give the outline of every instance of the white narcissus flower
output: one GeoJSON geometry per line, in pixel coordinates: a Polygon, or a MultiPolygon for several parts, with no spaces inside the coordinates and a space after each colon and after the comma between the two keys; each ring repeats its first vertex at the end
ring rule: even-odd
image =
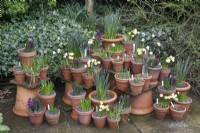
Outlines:
{"type": "Polygon", "coordinates": [[[72,52],[68,54],[71,56],[74,56],[74,53],[72,52]]]}
{"type": "Polygon", "coordinates": [[[142,55],[142,49],[138,48],[137,51],[138,55],[142,55]]]}
{"type": "Polygon", "coordinates": [[[131,37],[134,37],[134,35],[131,35],[131,37]]]}
{"type": "Polygon", "coordinates": [[[130,35],[131,35],[131,32],[127,33],[130,35]]]}
{"type": "Polygon", "coordinates": [[[94,65],[98,65],[98,63],[96,62],[94,62],[94,65]]]}
{"type": "Polygon", "coordinates": [[[163,97],[163,94],[160,94],[160,97],[163,97]]]}
{"type": "Polygon", "coordinates": [[[140,40],[143,42],[146,40],[143,38],[140,40]]]}
{"type": "Polygon", "coordinates": [[[157,44],[160,48],[161,44],[160,41],[159,43],[158,41],[157,44]]]}
{"type": "Polygon", "coordinates": [[[100,105],[104,104],[103,103],[103,101],[100,101],[100,105]]]}
{"type": "Polygon", "coordinates": [[[152,34],[152,38],[156,37],[154,36],[156,35],[152,34]]]}
{"type": "Polygon", "coordinates": [[[64,57],[68,56],[67,52],[66,54],[65,52],[64,57]]]}
{"type": "Polygon", "coordinates": [[[115,43],[112,43],[112,47],[115,47],[115,43]]]}
{"type": "Polygon", "coordinates": [[[150,47],[148,46],[146,48],[148,51],[150,47]]]}
{"type": "Polygon", "coordinates": [[[166,63],[170,63],[170,58],[167,58],[166,61],[166,63]]]}
{"type": "Polygon", "coordinates": [[[59,49],[57,49],[57,52],[60,53],[62,51],[59,49]]]}
{"type": "Polygon", "coordinates": [[[99,109],[100,113],[102,110],[103,109],[99,109]]]}
{"type": "Polygon", "coordinates": [[[93,36],[92,39],[95,39],[95,36],[93,36]]]}
{"type": "Polygon", "coordinates": [[[149,55],[153,55],[153,52],[150,52],[149,55]]]}
{"type": "Polygon", "coordinates": [[[84,65],[84,68],[87,68],[87,65],[84,65]]]}
{"type": "Polygon", "coordinates": [[[57,54],[55,53],[57,52],[53,51],[53,55],[57,54]]]}
{"type": "Polygon", "coordinates": [[[138,33],[137,29],[134,29],[133,31],[134,35],[138,34],[138,33]]]}
{"type": "Polygon", "coordinates": [[[89,45],[93,44],[93,39],[89,39],[88,43],[89,45]]]}
{"type": "Polygon", "coordinates": [[[102,62],[98,61],[98,65],[99,64],[102,62]]]}
{"type": "Polygon", "coordinates": [[[109,108],[107,108],[106,111],[109,111],[109,108]]]}

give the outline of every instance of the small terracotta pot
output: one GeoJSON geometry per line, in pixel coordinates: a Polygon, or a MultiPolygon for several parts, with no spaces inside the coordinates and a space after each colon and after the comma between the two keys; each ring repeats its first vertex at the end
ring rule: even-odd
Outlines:
{"type": "Polygon", "coordinates": [[[81,58],[81,62],[82,60],[83,64],[87,64],[88,60],[90,59],[88,58],[81,58]]]}
{"type": "Polygon", "coordinates": [[[122,41],[123,46],[124,44],[125,51],[126,53],[130,53],[133,49],[133,44],[136,42],[132,41],[127,41],[129,42],[125,41],[122,41]]]}
{"type": "Polygon", "coordinates": [[[94,121],[94,123],[97,129],[98,127],[99,129],[104,128],[106,120],[106,118],[107,116],[100,117],[96,117],[94,114],[93,112],[92,117],[94,121]]]}
{"type": "Polygon", "coordinates": [[[87,77],[86,73],[83,73],[83,78],[85,86],[90,87],[94,86],[94,75],[88,76],[87,77]]]}
{"type": "Polygon", "coordinates": [[[65,80],[70,80],[72,76],[71,73],[70,69],[68,68],[62,68],[61,71],[62,75],[65,80]]]}
{"type": "Polygon", "coordinates": [[[170,91],[160,88],[163,86],[158,86],[158,92],[161,94],[166,95],[170,95],[176,92],[176,89],[172,90],[168,90],[170,91]]]}
{"type": "Polygon", "coordinates": [[[121,115],[120,122],[127,123],[128,122],[128,118],[131,111],[131,105],[129,108],[123,109],[121,111],[121,115]]]}
{"type": "Polygon", "coordinates": [[[65,85],[65,92],[63,97],[62,100],[65,104],[70,105],[71,105],[71,101],[69,95],[68,97],[68,92],[72,90],[72,83],[70,82],[66,82],[65,85]]]}
{"type": "Polygon", "coordinates": [[[124,61],[124,66],[125,68],[130,69],[131,67],[131,58],[125,58],[124,61]]]}
{"type": "Polygon", "coordinates": [[[49,104],[50,107],[50,105],[54,105],[54,101],[56,96],[56,93],[53,89],[53,92],[49,95],[43,95],[40,89],[38,92],[38,96],[40,100],[41,99],[43,106],[45,106],[47,109],[49,104]]]}
{"type": "Polygon", "coordinates": [[[154,106],[156,118],[160,120],[164,120],[168,110],[169,110],[169,106],[166,108],[161,108],[156,106],[156,103],[154,103],[154,105],[152,106],[154,106]]]}
{"type": "Polygon", "coordinates": [[[37,113],[32,113],[28,111],[27,111],[30,121],[34,126],[38,126],[42,124],[44,117],[44,113],[45,115],[46,108],[44,107],[45,108],[41,111],[37,113]]]}
{"type": "Polygon", "coordinates": [[[174,100],[173,101],[178,105],[182,106],[186,108],[186,112],[185,112],[184,116],[186,116],[189,110],[190,106],[192,103],[192,99],[189,97],[188,96],[189,101],[187,102],[182,102],[174,100]]]}
{"type": "Polygon", "coordinates": [[[150,85],[150,81],[152,77],[153,76],[149,74],[149,77],[142,77],[142,80],[143,78],[145,82],[143,88],[144,91],[148,89],[150,85]]]}
{"type": "Polygon", "coordinates": [[[137,62],[135,60],[131,60],[132,68],[134,74],[138,74],[143,72],[142,71],[143,63],[137,62]]]}
{"type": "Polygon", "coordinates": [[[120,58],[120,60],[121,61],[117,62],[113,59],[111,61],[113,65],[113,68],[115,72],[120,72],[121,71],[123,67],[124,59],[120,58]]]}
{"type": "Polygon", "coordinates": [[[73,77],[74,81],[81,83],[83,82],[83,78],[82,74],[85,72],[86,72],[87,69],[85,68],[81,68],[75,69],[77,68],[72,68],[70,69],[73,77]]]}
{"type": "Polygon", "coordinates": [[[170,74],[171,70],[172,69],[163,70],[163,68],[160,72],[158,79],[159,81],[163,81],[165,77],[166,77],[170,74]]]}
{"type": "Polygon", "coordinates": [[[12,70],[15,77],[15,81],[19,83],[24,83],[25,79],[25,71],[21,69],[21,67],[14,66],[12,70]]]}
{"type": "Polygon", "coordinates": [[[54,126],[58,124],[60,116],[60,110],[58,109],[57,108],[58,112],[59,113],[53,114],[48,113],[48,111],[45,112],[45,119],[48,123],[50,126],[54,126]]]}
{"type": "Polygon", "coordinates": [[[142,91],[143,86],[145,81],[142,79],[142,82],[138,83],[136,83],[132,82],[132,79],[130,79],[129,82],[131,87],[131,91],[132,95],[137,96],[135,95],[139,95],[142,91]]]}
{"type": "Polygon", "coordinates": [[[86,112],[82,111],[81,111],[77,108],[76,110],[78,114],[78,117],[80,124],[87,126],[88,125],[91,123],[91,117],[94,110],[93,106],[91,110],[86,112]]]}
{"type": "Polygon", "coordinates": [[[39,74],[35,75],[30,75],[27,73],[26,72],[26,76],[29,84],[37,84],[39,81],[39,74]]]}
{"type": "Polygon", "coordinates": [[[160,72],[162,68],[163,67],[157,68],[152,68],[148,67],[148,73],[152,75],[151,82],[150,81],[150,86],[157,85],[158,84],[158,80],[157,80],[160,72]]]}
{"type": "Polygon", "coordinates": [[[104,69],[109,70],[111,67],[112,66],[111,59],[101,59],[101,61],[103,65],[104,69]]]}
{"type": "Polygon", "coordinates": [[[17,51],[17,52],[20,59],[21,64],[25,65],[26,66],[31,66],[32,64],[32,60],[35,55],[36,57],[36,51],[28,52],[29,53],[24,52],[25,48],[22,48],[17,51]]]}
{"type": "Polygon", "coordinates": [[[175,121],[179,121],[183,120],[185,112],[186,112],[186,108],[182,106],[174,104],[176,105],[173,106],[184,109],[180,111],[174,109],[172,108],[174,107],[170,106],[172,119],[175,121]]]}
{"type": "Polygon", "coordinates": [[[47,76],[48,68],[48,64],[45,68],[41,69],[40,74],[41,75],[39,75],[41,80],[45,80],[47,76]]]}
{"type": "Polygon", "coordinates": [[[129,85],[129,79],[123,79],[116,77],[116,73],[115,75],[114,78],[115,76],[116,86],[117,86],[119,90],[124,91],[126,91],[128,89],[129,85]]]}
{"type": "Polygon", "coordinates": [[[103,48],[106,49],[113,43],[123,42],[122,41],[124,40],[124,36],[120,35],[121,34],[116,34],[116,39],[107,39],[104,34],[103,36],[102,34],[101,39],[103,48]]]}
{"type": "Polygon", "coordinates": [[[107,118],[109,127],[112,129],[115,129],[119,127],[120,118],[116,119],[110,119],[108,116],[107,118]]]}
{"type": "Polygon", "coordinates": [[[112,58],[116,58],[119,57],[117,56],[122,57],[123,53],[123,51],[118,51],[120,52],[111,52],[110,51],[111,55],[112,58]]]}
{"type": "Polygon", "coordinates": [[[187,94],[191,87],[191,85],[187,82],[185,81],[181,81],[183,82],[181,83],[186,85],[186,87],[176,87],[176,91],[182,93],[187,94]]]}

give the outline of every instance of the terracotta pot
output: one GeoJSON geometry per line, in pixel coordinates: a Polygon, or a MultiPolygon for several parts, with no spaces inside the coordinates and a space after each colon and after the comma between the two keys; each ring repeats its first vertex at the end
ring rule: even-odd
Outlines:
{"type": "Polygon", "coordinates": [[[81,58],[81,62],[82,60],[83,64],[87,64],[88,60],[90,59],[88,58],[81,58]]]}
{"type": "Polygon", "coordinates": [[[66,80],[70,80],[72,76],[71,73],[70,69],[68,68],[62,68],[61,70],[63,78],[66,80]]]}
{"type": "Polygon", "coordinates": [[[130,69],[131,65],[131,58],[125,58],[124,61],[124,68],[130,69]]]}
{"type": "Polygon", "coordinates": [[[137,62],[135,60],[131,60],[132,68],[134,74],[138,74],[143,72],[142,71],[143,63],[137,62]]]}
{"type": "Polygon", "coordinates": [[[127,41],[129,42],[125,41],[122,41],[123,46],[124,44],[125,52],[128,53],[129,53],[133,51],[133,44],[136,42],[132,41],[127,41]]]}
{"type": "Polygon", "coordinates": [[[85,72],[86,72],[87,69],[85,68],[81,68],[75,69],[77,68],[71,68],[71,72],[74,80],[76,82],[82,83],[83,82],[83,78],[82,74],[85,72]]]}
{"type": "Polygon", "coordinates": [[[182,106],[174,104],[176,105],[173,106],[184,109],[180,111],[174,109],[172,108],[174,107],[170,106],[172,119],[175,121],[179,121],[183,120],[185,112],[186,112],[186,108],[182,106]]]}
{"type": "Polygon", "coordinates": [[[110,90],[107,90],[107,94],[109,94],[113,96],[111,99],[105,100],[101,101],[103,100],[98,100],[94,98],[92,98],[96,95],[96,91],[92,91],[88,96],[88,97],[92,102],[93,107],[96,108],[96,105],[97,107],[100,103],[102,101],[104,105],[109,105],[109,107],[112,107],[113,106],[115,101],[116,101],[117,97],[117,95],[114,91],[110,90]]]}
{"type": "Polygon", "coordinates": [[[54,101],[56,96],[56,93],[53,89],[53,92],[49,95],[43,95],[40,89],[38,92],[38,96],[40,100],[41,99],[43,106],[46,106],[44,107],[48,108],[48,105],[54,105],[54,101]]]}
{"type": "Polygon", "coordinates": [[[182,106],[186,108],[186,112],[185,112],[184,116],[186,116],[189,110],[190,106],[192,103],[192,99],[189,97],[188,96],[189,101],[187,102],[182,102],[174,100],[174,102],[178,105],[182,106]]]}
{"type": "Polygon", "coordinates": [[[164,120],[168,110],[169,110],[169,106],[166,108],[161,108],[156,106],[156,103],[154,103],[154,105],[152,106],[154,106],[156,118],[160,120],[164,120]]]}
{"type": "Polygon", "coordinates": [[[120,58],[120,60],[121,61],[117,62],[113,59],[111,61],[113,65],[113,68],[115,72],[120,72],[121,71],[123,67],[124,59],[120,58]]]}
{"type": "Polygon", "coordinates": [[[44,107],[45,108],[41,111],[37,113],[32,113],[28,111],[27,111],[30,121],[34,126],[38,126],[42,124],[44,117],[44,113],[45,115],[46,108],[44,107]]]}
{"type": "Polygon", "coordinates": [[[57,109],[59,111],[55,114],[48,113],[48,111],[45,112],[45,119],[48,123],[50,126],[54,126],[58,124],[60,116],[60,111],[61,110],[57,109]]]}
{"type": "Polygon", "coordinates": [[[152,68],[148,67],[148,73],[152,75],[151,81],[150,82],[150,86],[157,85],[158,84],[158,80],[157,80],[160,72],[162,68],[163,67],[157,68],[152,68]]]}
{"type": "Polygon", "coordinates": [[[25,79],[25,71],[21,69],[21,67],[14,66],[12,70],[15,77],[15,81],[19,83],[24,83],[25,79]]]}
{"type": "Polygon", "coordinates": [[[88,76],[87,77],[86,73],[83,73],[83,78],[85,86],[90,87],[94,86],[94,75],[88,76]]]}
{"type": "Polygon", "coordinates": [[[110,119],[108,116],[107,118],[109,127],[112,129],[115,129],[119,127],[120,118],[116,119],[110,119]]]}
{"type": "Polygon", "coordinates": [[[120,122],[127,123],[128,122],[128,118],[131,111],[131,105],[129,108],[123,109],[121,111],[121,115],[120,122]]]}
{"type": "Polygon", "coordinates": [[[165,77],[166,77],[170,74],[171,70],[172,69],[163,70],[163,68],[160,72],[158,79],[159,81],[163,81],[165,77]]]}
{"type": "Polygon", "coordinates": [[[144,91],[149,89],[150,83],[150,81],[152,77],[153,76],[149,74],[149,77],[142,77],[142,80],[143,78],[145,82],[143,88],[144,91]]]}
{"type": "Polygon", "coordinates": [[[86,125],[89,125],[91,122],[91,117],[94,110],[93,106],[91,110],[86,112],[82,111],[81,111],[77,108],[76,110],[78,114],[78,117],[80,124],[88,126],[86,125]]]}
{"type": "Polygon", "coordinates": [[[123,51],[118,51],[120,52],[111,52],[110,51],[111,55],[112,58],[116,58],[119,57],[117,56],[122,57],[123,53],[123,51]]]}
{"type": "Polygon", "coordinates": [[[66,82],[65,85],[65,92],[63,97],[62,100],[65,104],[70,105],[71,105],[71,101],[69,95],[68,97],[68,92],[72,90],[72,86],[71,82],[66,82]]]}
{"type": "Polygon", "coordinates": [[[85,90],[84,93],[80,95],[76,96],[71,95],[72,90],[68,92],[68,95],[71,101],[72,109],[72,111],[71,116],[73,120],[78,120],[78,115],[76,110],[79,106],[81,99],[84,99],[86,95],[86,94],[85,90]]]}
{"type": "Polygon", "coordinates": [[[32,60],[35,55],[36,57],[36,51],[28,52],[29,53],[24,52],[25,48],[22,48],[17,51],[17,52],[20,59],[21,64],[25,65],[26,66],[31,66],[32,64],[32,60]]]}
{"type": "Polygon", "coordinates": [[[181,83],[186,85],[186,87],[176,87],[176,91],[182,93],[187,94],[191,87],[191,85],[187,82],[185,81],[181,81],[183,82],[181,83]]]}
{"type": "Polygon", "coordinates": [[[93,112],[92,117],[94,121],[94,125],[95,123],[96,128],[101,128],[99,129],[104,128],[106,120],[106,117],[108,116],[99,117],[95,116],[93,112]]]}
{"type": "Polygon", "coordinates": [[[142,82],[138,83],[135,83],[131,81],[134,79],[130,79],[129,81],[131,88],[131,94],[135,96],[140,94],[142,91],[143,86],[145,81],[142,79],[142,82]]]}
{"type": "Polygon", "coordinates": [[[161,87],[163,86],[158,86],[158,92],[161,94],[166,95],[170,95],[176,92],[176,89],[172,90],[169,90],[169,91],[162,88],[161,87]]]}
{"type": "Polygon", "coordinates": [[[46,68],[41,69],[40,74],[41,75],[39,75],[41,80],[45,80],[47,76],[48,68],[48,66],[44,67],[46,68]]]}
{"type": "Polygon", "coordinates": [[[111,68],[112,62],[111,64],[111,59],[101,59],[104,69],[109,70],[111,68]]]}
{"type": "Polygon", "coordinates": [[[116,86],[117,86],[119,90],[124,91],[128,90],[129,84],[129,79],[123,79],[116,77],[116,73],[115,75],[114,78],[115,76],[116,86]]]}
{"type": "Polygon", "coordinates": [[[29,84],[37,84],[39,81],[39,74],[35,75],[30,75],[27,73],[26,72],[26,76],[29,84]]]}
{"type": "Polygon", "coordinates": [[[106,49],[113,43],[123,42],[122,41],[124,40],[124,36],[120,35],[121,34],[116,34],[116,39],[107,39],[104,34],[103,36],[102,34],[101,39],[103,48],[106,49]]]}

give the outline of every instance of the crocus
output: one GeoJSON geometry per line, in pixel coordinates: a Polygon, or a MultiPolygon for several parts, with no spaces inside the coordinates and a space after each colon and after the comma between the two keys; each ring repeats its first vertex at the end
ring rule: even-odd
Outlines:
{"type": "Polygon", "coordinates": [[[34,102],[30,97],[28,100],[28,106],[31,108],[35,107],[34,106],[34,102]]]}

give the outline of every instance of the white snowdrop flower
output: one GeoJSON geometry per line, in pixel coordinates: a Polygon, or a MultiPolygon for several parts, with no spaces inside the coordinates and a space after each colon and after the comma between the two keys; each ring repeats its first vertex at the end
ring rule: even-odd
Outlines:
{"type": "Polygon", "coordinates": [[[156,37],[154,36],[156,35],[152,34],[152,38],[156,37]]]}
{"type": "Polygon", "coordinates": [[[67,52],[66,54],[65,52],[64,57],[68,56],[67,52]]]}
{"type": "Polygon", "coordinates": [[[112,47],[115,47],[115,43],[112,43],[112,47]]]}
{"type": "Polygon", "coordinates": [[[138,34],[138,33],[137,29],[134,29],[133,31],[134,35],[138,34]]]}
{"type": "Polygon", "coordinates": [[[53,51],[53,55],[57,54],[55,53],[57,52],[53,51]]]}
{"type": "Polygon", "coordinates": [[[140,40],[143,42],[146,40],[143,38],[140,40]]]}
{"type": "Polygon", "coordinates": [[[146,48],[148,51],[150,47],[148,46],[146,48]]]}
{"type": "Polygon", "coordinates": [[[59,49],[57,49],[57,53],[60,53],[62,51],[59,49]]]}
{"type": "Polygon", "coordinates": [[[87,65],[84,65],[84,68],[87,68],[87,65]]]}
{"type": "Polygon", "coordinates": [[[35,29],[37,27],[33,26],[32,29],[35,29]]]}
{"type": "Polygon", "coordinates": [[[145,35],[144,31],[142,34],[143,38],[145,35]]]}
{"type": "Polygon", "coordinates": [[[159,43],[158,41],[157,44],[160,48],[161,44],[160,41],[159,43]]]}

